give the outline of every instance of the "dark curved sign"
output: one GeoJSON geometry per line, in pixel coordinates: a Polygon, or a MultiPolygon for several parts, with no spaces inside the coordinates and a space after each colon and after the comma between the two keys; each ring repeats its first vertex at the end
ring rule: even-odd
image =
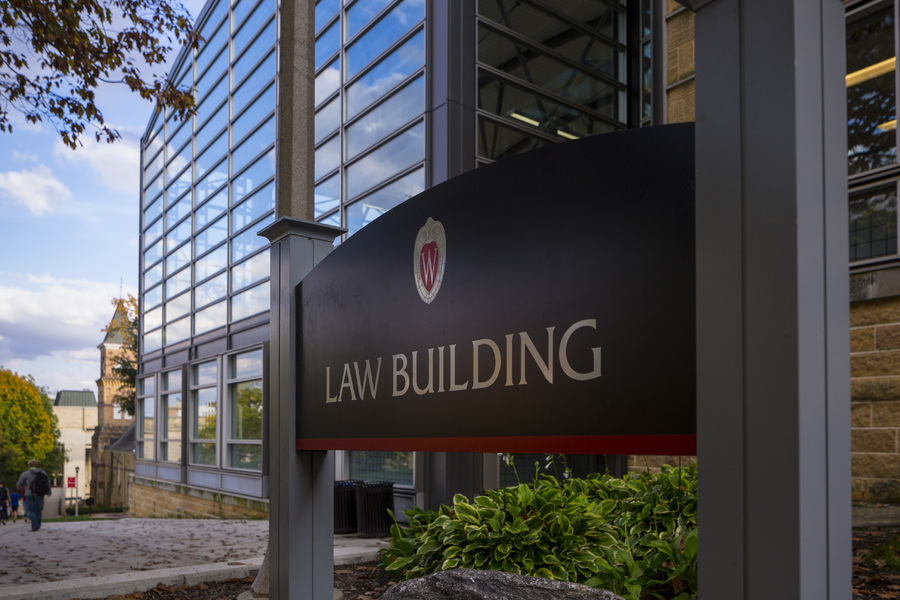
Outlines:
{"type": "Polygon", "coordinates": [[[387,212],[336,249],[298,285],[299,335],[298,449],[576,452],[619,454],[640,453],[695,454],[694,142],[692,125],[676,125],[614,133],[551,146],[483,167],[430,189],[387,212]]]}

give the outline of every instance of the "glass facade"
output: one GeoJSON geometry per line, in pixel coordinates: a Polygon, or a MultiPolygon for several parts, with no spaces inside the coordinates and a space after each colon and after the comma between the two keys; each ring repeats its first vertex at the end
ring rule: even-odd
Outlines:
{"type": "MultiPolygon", "coordinates": [[[[170,76],[174,84],[194,89],[198,112],[183,123],[169,113],[153,114],[142,142],[141,225],[141,381],[138,399],[138,474],[261,495],[265,456],[262,440],[268,332],[270,250],[258,231],[275,221],[278,25],[276,0],[210,0],[197,24],[205,43],[197,50],[184,50],[170,76]]],[[[573,0],[562,4],[533,0],[482,0],[437,6],[422,0],[319,0],[315,5],[315,49],[314,220],[346,228],[349,237],[379,216],[447,176],[544,145],[645,124],[649,118],[648,62],[637,63],[650,44],[650,33],[641,29],[650,0],[573,0]],[[461,127],[446,119],[447,106],[459,106],[461,127]],[[450,72],[462,74],[452,88],[445,80],[450,72]],[[441,165],[457,156],[462,157],[453,169],[441,165]]],[[[406,487],[415,483],[411,453],[348,453],[347,470],[360,479],[391,479],[406,487]]]]}
{"type": "Polygon", "coordinates": [[[850,194],[849,205],[849,243],[851,265],[867,266],[898,258],[897,229],[897,183],[900,171],[897,159],[897,78],[896,49],[898,37],[897,2],[879,0],[853,3],[848,10],[847,35],[848,165],[850,194]]]}

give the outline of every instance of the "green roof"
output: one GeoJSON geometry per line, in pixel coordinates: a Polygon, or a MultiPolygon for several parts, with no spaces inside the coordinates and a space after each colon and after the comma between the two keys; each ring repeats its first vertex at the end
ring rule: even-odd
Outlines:
{"type": "Polygon", "coordinates": [[[93,391],[59,391],[54,402],[54,406],[83,407],[96,407],[97,403],[93,391]]]}

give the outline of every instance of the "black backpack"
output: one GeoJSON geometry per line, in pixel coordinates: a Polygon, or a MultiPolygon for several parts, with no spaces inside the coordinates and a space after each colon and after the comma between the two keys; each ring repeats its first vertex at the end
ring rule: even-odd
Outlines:
{"type": "Polygon", "coordinates": [[[51,486],[50,481],[47,475],[44,471],[37,471],[31,485],[31,490],[34,495],[45,496],[49,496],[51,493],[51,486]]]}

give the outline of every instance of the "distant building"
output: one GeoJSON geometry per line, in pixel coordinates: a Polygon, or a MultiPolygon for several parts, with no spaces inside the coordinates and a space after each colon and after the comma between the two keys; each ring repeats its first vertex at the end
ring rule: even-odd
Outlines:
{"type": "Polygon", "coordinates": [[[65,487],[67,477],[75,477],[78,468],[78,495],[84,497],[90,496],[91,462],[91,439],[98,424],[97,403],[93,391],[59,391],[53,405],[54,412],[58,418],[60,433],[60,441],[66,450],[66,459],[63,470],[63,488],[66,495],[75,495],[65,487]]]}
{"type": "MultiPolygon", "coordinates": [[[[96,429],[91,440],[91,463],[90,495],[100,504],[127,506],[127,485],[128,477],[134,470],[133,452],[126,452],[131,456],[123,456],[120,451],[114,458],[110,453],[110,446],[122,437],[133,423],[135,419],[122,410],[114,400],[122,383],[113,370],[115,357],[129,353],[122,333],[130,324],[127,308],[121,300],[117,305],[103,341],[98,347],[101,353],[101,376],[96,382],[99,394],[96,410],[96,429]]],[[[133,449],[133,434],[131,437],[133,449]]]]}

